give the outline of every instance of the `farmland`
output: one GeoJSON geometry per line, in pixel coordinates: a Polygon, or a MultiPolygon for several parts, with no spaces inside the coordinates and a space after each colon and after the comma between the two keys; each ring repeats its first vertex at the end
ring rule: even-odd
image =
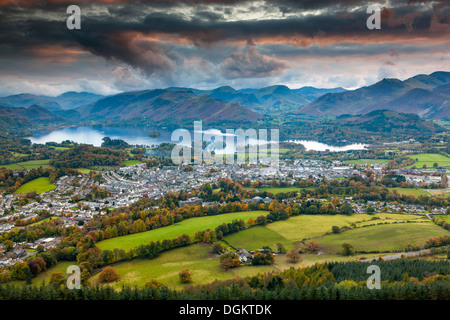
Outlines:
{"type": "Polygon", "coordinates": [[[285,193],[296,191],[298,192],[302,190],[302,189],[307,190],[311,190],[314,188],[308,188],[288,187],[262,187],[260,188],[246,188],[249,190],[258,190],[261,192],[269,192],[274,194],[285,193]]]}
{"type": "Polygon", "coordinates": [[[1,166],[7,168],[14,170],[19,169],[24,169],[29,170],[36,169],[41,167],[44,168],[48,168],[50,167],[49,162],[51,160],[29,160],[31,161],[27,161],[13,164],[3,165],[1,166]]]}
{"type": "Polygon", "coordinates": [[[142,163],[141,161],[137,160],[124,160],[122,164],[127,167],[130,166],[142,163]]]}
{"type": "Polygon", "coordinates": [[[143,244],[147,244],[152,241],[161,241],[167,239],[172,239],[184,234],[188,234],[192,238],[196,231],[209,229],[213,229],[223,223],[229,223],[236,219],[242,219],[246,222],[252,216],[255,220],[258,216],[268,214],[264,211],[249,211],[247,212],[237,212],[211,216],[207,216],[187,219],[175,224],[165,227],[140,233],[113,238],[99,242],[97,245],[101,250],[112,250],[115,248],[127,250],[143,244]]]}
{"type": "Polygon", "coordinates": [[[422,168],[425,164],[426,166],[427,167],[433,167],[433,166],[436,162],[438,166],[450,166],[450,158],[447,157],[439,154],[417,154],[415,155],[408,155],[408,157],[416,161],[413,166],[417,167],[418,168],[422,168]]]}
{"type": "Polygon", "coordinates": [[[351,243],[356,251],[387,251],[391,252],[404,250],[404,247],[408,244],[416,244],[423,245],[425,241],[431,238],[448,234],[449,232],[430,222],[425,223],[378,225],[350,230],[339,234],[335,234],[327,235],[317,240],[325,252],[330,253],[339,253],[343,243],[351,243]]]}
{"type": "Polygon", "coordinates": [[[266,245],[272,246],[277,243],[284,243],[288,248],[294,246],[294,242],[320,236],[331,232],[331,226],[338,226],[339,228],[348,227],[352,224],[357,227],[359,227],[371,224],[400,222],[411,221],[429,221],[426,217],[413,215],[391,214],[377,214],[373,216],[362,214],[349,216],[337,215],[302,215],[289,218],[288,220],[276,222],[262,227],[256,227],[234,234],[226,236],[225,239],[229,244],[237,248],[245,248],[251,250],[261,248],[266,245]]]}
{"type": "Polygon", "coordinates": [[[389,160],[387,159],[361,159],[359,160],[349,160],[344,162],[347,164],[356,164],[360,165],[367,164],[385,164],[389,163],[389,160]]]}
{"type": "MultiPolygon", "coordinates": [[[[328,255],[304,254],[299,262],[295,264],[288,262],[285,255],[278,255],[274,265],[258,266],[243,266],[223,271],[219,266],[219,257],[211,253],[209,245],[203,244],[196,244],[185,247],[176,249],[163,253],[158,257],[152,260],[138,259],[131,261],[115,264],[114,267],[120,275],[119,280],[108,285],[120,290],[123,285],[142,287],[151,279],[155,279],[161,282],[170,288],[181,289],[187,285],[179,281],[178,273],[182,269],[189,269],[192,275],[192,285],[202,284],[218,280],[232,279],[236,276],[241,277],[253,276],[259,273],[288,269],[293,266],[298,267],[311,265],[328,260],[337,261],[348,261],[350,258],[336,255],[328,255]]],[[[89,281],[92,286],[98,284],[98,273],[91,277],[89,281]]],[[[365,255],[365,257],[375,257],[375,255],[365,255]]]]}
{"type": "Polygon", "coordinates": [[[418,188],[389,188],[389,189],[392,193],[395,189],[399,194],[406,195],[413,195],[417,196],[424,195],[428,196],[432,195],[426,190],[418,188]]]}
{"type": "Polygon", "coordinates": [[[26,193],[34,191],[38,194],[50,191],[56,188],[57,187],[50,182],[49,178],[45,177],[41,177],[28,182],[19,187],[16,191],[16,193],[26,193]]]}

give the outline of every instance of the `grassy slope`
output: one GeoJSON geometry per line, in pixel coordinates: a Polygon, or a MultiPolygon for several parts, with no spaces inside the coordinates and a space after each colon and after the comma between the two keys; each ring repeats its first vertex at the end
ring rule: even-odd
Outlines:
{"type": "Polygon", "coordinates": [[[284,244],[289,248],[294,246],[294,242],[323,235],[328,232],[331,232],[331,227],[336,225],[341,228],[350,226],[350,223],[355,223],[358,227],[364,225],[381,223],[382,222],[389,222],[413,220],[426,222],[429,221],[426,217],[413,215],[393,214],[377,214],[374,216],[363,214],[356,214],[351,216],[335,215],[302,215],[294,217],[290,217],[288,220],[276,222],[263,227],[257,227],[234,234],[225,237],[225,240],[235,247],[240,248],[245,248],[251,250],[261,248],[265,245],[271,246],[279,242],[284,244]],[[261,233],[267,236],[258,236],[258,229],[261,229],[261,233]],[[374,217],[381,218],[376,220],[370,220],[374,217]]]}
{"type": "Polygon", "coordinates": [[[51,183],[48,177],[41,177],[28,182],[24,184],[16,190],[16,193],[26,193],[34,191],[38,194],[50,191],[56,188],[56,186],[51,183]]]}
{"type": "Polygon", "coordinates": [[[350,160],[344,162],[347,164],[385,164],[389,163],[389,160],[387,159],[362,159],[358,160],[350,160]]]}
{"type": "Polygon", "coordinates": [[[363,228],[350,230],[339,234],[328,235],[318,239],[317,240],[325,252],[330,253],[336,253],[340,252],[342,244],[346,242],[351,243],[356,251],[386,251],[403,250],[406,244],[422,244],[427,240],[434,237],[448,234],[448,231],[430,222],[406,224],[399,224],[372,226],[363,228]]]}
{"type": "MultiPolygon", "coordinates": [[[[408,157],[412,159],[417,160],[414,164],[417,168],[421,168],[425,163],[427,167],[432,167],[434,163],[437,163],[439,167],[440,166],[450,166],[450,158],[445,157],[445,156],[438,154],[417,154],[415,155],[408,155],[408,157]]],[[[413,166],[408,166],[411,167],[413,166]]]]}
{"type": "Polygon", "coordinates": [[[390,191],[397,190],[397,191],[399,194],[408,195],[416,195],[414,196],[425,195],[430,196],[431,194],[426,190],[418,188],[389,188],[390,191]]]}
{"type": "Polygon", "coordinates": [[[125,160],[122,164],[127,167],[130,166],[137,164],[143,163],[141,161],[137,160],[125,160]]]}
{"type": "Polygon", "coordinates": [[[269,187],[262,187],[260,188],[246,188],[249,190],[258,190],[261,192],[270,192],[274,194],[291,192],[293,191],[297,191],[297,192],[303,189],[307,190],[311,190],[315,188],[307,188],[289,187],[273,187],[275,188],[269,187]]]}
{"type": "Polygon", "coordinates": [[[267,215],[267,212],[263,211],[250,211],[248,212],[238,212],[219,215],[194,218],[187,219],[176,224],[161,228],[140,233],[105,240],[97,243],[98,247],[103,250],[107,249],[111,250],[117,248],[127,250],[143,244],[147,244],[151,241],[155,241],[175,238],[183,234],[187,234],[192,237],[194,236],[195,232],[201,230],[212,229],[223,223],[229,223],[236,219],[242,219],[246,221],[251,217],[255,218],[260,215],[267,215]]]}

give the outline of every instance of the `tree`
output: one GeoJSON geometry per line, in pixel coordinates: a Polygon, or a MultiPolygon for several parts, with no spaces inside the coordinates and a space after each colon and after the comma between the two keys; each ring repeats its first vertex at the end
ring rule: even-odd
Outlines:
{"type": "Polygon", "coordinates": [[[336,234],[340,232],[340,228],[337,226],[332,226],[332,233],[336,234]]]}
{"type": "Polygon", "coordinates": [[[267,224],[267,220],[265,216],[261,215],[262,216],[258,216],[256,222],[256,224],[261,225],[265,225],[267,224]]]}
{"type": "Polygon", "coordinates": [[[231,268],[239,267],[240,266],[240,262],[238,254],[234,253],[227,253],[223,255],[222,255],[220,259],[220,267],[225,271],[226,271],[231,268]]]}
{"type": "Polygon", "coordinates": [[[225,246],[218,242],[214,242],[212,246],[212,252],[219,254],[223,253],[224,251],[225,253],[226,248],[225,246]]]}
{"type": "Polygon", "coordinates": [[[6,251],[8,252],[12,250],[14,245],[13,241],[9,240],[5,240],[3,243],[3,245],[6,251]]]}
{"type": "Polygon", "coordinates": [[[343,243],[341,247],[342,247],[342,254],[345,256],[349,256],[354,254],[353,245],[352,245],[349,243],[343,243]]]}
{"type": "Polygon", "coordinates": [[[308,241],[305,246],[305,250],[309,252],[315,252],[319,251],[320,247],[319,243],[318,243],[314,241],[308,241]]]}
{"type": "Polygon", "coordinates": [[[297,248],[292,248],[286,255],[290,262],[297,263],[299,260],[301,256],[297,248]]]}
{"type": "Polygon", "coordinates": [[[112,267],[108,266],[103,269],[99,276],[99,282],[101,283],[108,282],[112,282],[118,279],[120,275],[119,275],[114,267],[112,267]]]}
{"type": "Polygon", "coordinates": [[[341,213],[346,215],[350,215],[354,213],[354,211],[352,207],[349,203],[346,203],[341,206],[341,213]]]}
{"type": "Polygon", "coordinates": [[[282,243],[277,243],[277,251],[280,253],[285,253],[286,251],[285,245],[282,243]]]}
{"type": "Polygon", "coordinates": [[[446,174],[443,174],[441,178],[441,188],[442,188],[446,189],[448,186],[448,178],[446,174]]]}
{"type": "Polygon", "coordinates": [[[368,206],[366,209],[366,213],[370,215],[376,214],[375,213],[375,208],[371,206],[368,206]]]}
{"type": "Polygon", "coordinates": [[[275,259],[272,253],[271,252],[265,253],[258,251],[256,251],[252,259],[252,265],[270,265],[274,263],[275,259]]]}
{"type": "Polygon", "coordinates": [[[32,282],[32,277],[33,279],[32,272],[31,274],[30,268],[25,268],[24,271],[24,280],[25,280],[27,285],[30,285],[32,282]]]}
{"type": "Polygon", "coordinates": [[[192,281],[191,274],[191,273],[188,269],[184,269],[179,272],[179,278],[182,283],[188,283],[192,281]]]}

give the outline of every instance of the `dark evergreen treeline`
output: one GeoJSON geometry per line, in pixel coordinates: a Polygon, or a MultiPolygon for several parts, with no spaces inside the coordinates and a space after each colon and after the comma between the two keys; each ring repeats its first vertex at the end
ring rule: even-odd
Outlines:
{"type": "Polygon", "coordinates": [[[437,275],[450,275],[450,261],[444,261],[411,260],[400,259],[399,260],[381,261],[374,261],[369,263],[353,262],[334,262],[328,264],[328,269],[330,270],[337,282],[349,279],[356,281],[365,281],[368,277],[366,270],[369,265],[376,265],[380,267],[381,277],[382,281],[396,282],[404,279],[406,272],[408,277],[412,278],[413,277],[421,281],[425,278],[437,275]]]}

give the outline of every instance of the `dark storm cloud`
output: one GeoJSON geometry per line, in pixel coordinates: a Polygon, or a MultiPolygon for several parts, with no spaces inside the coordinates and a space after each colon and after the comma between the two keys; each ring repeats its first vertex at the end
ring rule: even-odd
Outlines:
{"type": "MultiPolygon", "coordinates": [[[[171,78],[177,74],[179,68],[184,68],[185,59],[204,59],[214,64],[227,79],[248,78],[258,78],[283,74],[288,67],[280,58],[294,56],[324,56],[380,53],[388,51],[396,43],[404,45],[409,42],[426,41],[420,46],[412,45],[395,49],[399,52],[409,52],[438,49],[447,44],[450,30],[450,7],[447,0],[427,1],[402,0],[389,2],[389,8],[382,8],[382,30],[369,31],[366,26],[366,7],[375,1],[349,0],[345,1],[289,0],[244,1],[208,0],[152,1],[111,0],[83,1],[78,0],[20,1],[0,0],[0,67],[11,59],[30,59],[44,56],[48,51],[54,62],[68,63],[67,54],[74,59],[81,55],[78,50],[113,62],[127,65],[145,75],[171,78]],[[82,30],[67,30],[66,25],[66,9],[69,4],[79,4],[82,10],[82,30]]],[[[126,75],[136,82],[125,69],[121,69],[120,80],[126,75]]]]}
{"type": "Polygon", "coordinates": [[[266,77],[281,74],[288,66],[285,62],[279,61],[271,57],[260,54],[256,49],[249,47],[243,52],[232,53],[221,65],[221,70],[226,79],[243,78],[266,77]]]}

